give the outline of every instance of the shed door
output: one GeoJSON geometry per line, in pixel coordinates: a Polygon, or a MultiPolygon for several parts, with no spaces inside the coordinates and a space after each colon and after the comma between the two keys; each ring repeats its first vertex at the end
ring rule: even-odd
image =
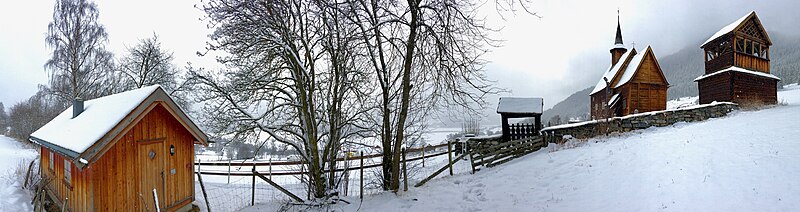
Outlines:
{"type": "Polygon", "coordinates": [[[165,153],[163,146],[163,141],[142,143],[138,145],[138,164],[136,164],[140,170],[140,187],[139,192],[142,210],[151,211],[155,211],[156,205],[155,199],[157,195],[159,208],[164,208],[164,195],[165,197],[164,189],[165,175],[164,171],[165,153]],[[156,191],[154,195],[154,190],[156,191]]]}

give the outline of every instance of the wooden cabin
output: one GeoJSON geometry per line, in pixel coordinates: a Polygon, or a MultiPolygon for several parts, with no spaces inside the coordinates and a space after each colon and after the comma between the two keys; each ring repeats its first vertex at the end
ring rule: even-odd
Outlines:
{"type": "Polygon", "coordinates": [[[70,211],[156,211],[157,208],[164,211],[186,211],[191,209],[194,199],[194,145],[207,145],[207,137],[174,102],[160,86],[156,85],[86,101],[78,100],[71,107],[30,135],[30,140],[40,145],[40,172],[46,184],[46,192],[54,204],[70,211]]]}
{"type": "Polygon", "coordinates": [[[644,52],[640,53],[633,47],[629,52],[624,46],[620,26],[618,21],[615,45],[611,50],[611,65],[605,72],[590,94],[590,114],[593,119],[598,119],[652,111],[665,110],[666,106],[667,90],[669,85],[651,47],[647,47],[644,52]]]}
{"type": "Polygon", "coordinates": [[[543,98],[532,98],[510,97],[501,97],[499,100],[496,112],[501,115],[501,119],[502,136],[504,141],[514,140],[539,135],[539,131],[542,129],[541,118],[543,111],[543,106],[544,102],[543,98]],[[520,123],[512,125],[509,124],[509,118],[533,118],[533,124],[522,124],[520,123]]]}
{"type": "Polygon", "coordinates": [[[725,27],[713,35],[700,46],[704,50],[705,64],[705,74],[695,79],[698,84],[699,96],[699,103],[705,104],[717,101],[741,103],[770,104],[777,104],[777,83],[780,79],[770,73],[770,58],[769,49],[772,44],[766,31],[754,11],[753,11],[725,27]]]}

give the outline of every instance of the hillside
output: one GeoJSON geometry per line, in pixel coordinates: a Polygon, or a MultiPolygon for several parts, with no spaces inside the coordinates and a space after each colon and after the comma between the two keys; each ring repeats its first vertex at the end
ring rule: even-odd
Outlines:
{"type": "MultiPolygon", "coordinates": [[[[700,40],[695,43],[685,47],[675,53],[658,58],[659,64],[664,72],[665,76],[670,84],[668,91],[668,99],[676,99],[682,97],[698,96],[697,83],[692,80],[703,74],[704,70],[702,50],[699,48],[700,40]]],[[[779,86],[795,83],[800,83],[800,35],[789,36],[776,32],[770,32],[770,37],[774,44],[770,49],[771,59],[771,72],[782,79],[779,83],[779,86]]],[[[564,100],[558,103],[548,110],[543,113],[543,122],[547,123],[553,116],[558,115],[562,117],[580,117],[589,112],[589,96],[592,87],[574,93],[564,100]]]]}
{"type": "Polygon", "coordinates": [[[387,193],[366,197],[360,205],[357,198],[352,200],[353,204],[337,204],[328,209],[347,211],[550,211],[784,211],[800,209],[800,183],[796,178],[800,168],[797,158],[800,153],[800,144],[797,140],[800,124],[796,119],[800,114],[800,89],[779,92],[779,98],[789,104],[758,111],[736,111],[726,117],[691,123],[680,123],[671,127],[652,128],[580,142],[574,141],[565,145],[551,144],[545,149],[497,167],[483,170],[473,175],[466,173],[451,177],[447,176],[436,179],[420,188],[413,188],[399,195],[387,193]]]}

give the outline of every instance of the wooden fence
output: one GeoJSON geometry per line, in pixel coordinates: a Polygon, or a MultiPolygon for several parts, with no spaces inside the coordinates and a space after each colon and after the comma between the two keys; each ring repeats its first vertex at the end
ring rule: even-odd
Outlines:
{"type": "Polygon", "coordinates": [[[492,167],[509,161],[513,159],[530,153],[538,150],[546,146],[543,137],[539,136],[534,136],[521,139],[504,142],[489,143],[485,142],[477,142],[469,141],[468,146],[469,144],[471,150],[469,153],[473,172],[480,170],[481,167],[492,167]]]}
{"type": "MultiPolygon", "coordinates": [[[[195,173],[198,178],[206,202],[208,201],[202,179],[202,175],[215,175],[228,176],[228,183],[231,176],[243,176],[252,177],[252,192],[250,205],[255,205],[255,190],[256,178],[259,178],[290,197],[295,201],[302,202],[299,197],[271,180],[272,176],[303,175],[308,174],[308,170],[303,168],[306,163],[298,161],[260,162],[239,162],[233,163],[230,161],[219,161],[215,162],[195,162],[199,169],[195,173]],[[271,167],[268,172],[258,172],[255,167],[265,166],[290,166],[295,165],[300,167],[300,171],[283,171],[273,172],[271,167]],[[200,168],[208,166],[218,166],[228,167],[227,171],[213,170],[203,170],[200,168]],[[253,167],[248,171],[231,171],[231,166],[248,167],[253,167]]],[[[437,157],[452,152],[448,142],[443,144],[409,149],[404,149],[401,163],[404,169],[404,180],[407,180],[405,174],[405,163],[411,161],[422,160],[423,167],[426,158],[437,157]],[[418,156],[413,158],[406,158],[406,153],[416,153],[419,152],[418,156]],[[447,147],[447,151],[437,151],[438,148],[447,147]]],[[[353,167],[349,166],[334,169],[335,172],[356,171],[360,171],[360,195],[363,199],[364,180],[363,175],[364,168],[365,169],[383,166],[382,162],[365,164],[363,159],[376,158],[381,158],[382,154],[363,155],[363,151],[360,156],[343,158],[337,158],[336,161],[360,161],[359,165],[353,167]]],[[[325,173],[331,173],[330,169],[322,171],[325,173]]]]}
{"type": "Polygon", "coordinates": [[[509,125],[509,139],[512,140],[517,140],[526,138],[538,135],[539,134],[534,123],[515,123],[517,124],[513,124],[509,125]]]}

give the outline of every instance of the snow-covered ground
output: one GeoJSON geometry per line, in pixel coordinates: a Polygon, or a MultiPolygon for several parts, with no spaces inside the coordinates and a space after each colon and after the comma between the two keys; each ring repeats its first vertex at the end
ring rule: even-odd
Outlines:
{"type": "MultiPolygon", "coordinates": [[[[566,145],[550,144],[547,149],[536,152],[498,167],[485,169],[473,175],[461,171],[460,175],[439,177],[425,185],[399,194],[383,193],[366,197],[362,204],[355,198],[347,199],[353,204],[338,204],[326,209],[349,211],[619,211],[794,211],[800,208],[800,123],[800,88],[790,85],[791,89],[778,91],[779,101],[786,104],[756,111],[736,111],[728,116],[694,123],[679,123],[670,127],[653,128],[582,141],[573,141],[566,145]]],[[[254,211],[274,209],[274,205],[256,205],[244,210],[254,211]]]]}
{"type": "Polygon", "coordinates": [[[27,166],[27,162],[35,158],[36,158],[37,152],[32,149],[26,149],[19,143],[10,138],[0,135],[0,154],[2,158],[0,161],[0,211],[32,211],[31,200],[31,195],[20,188],[22,183],[20,181],[14,173],[19,165],[27,166]]]}

